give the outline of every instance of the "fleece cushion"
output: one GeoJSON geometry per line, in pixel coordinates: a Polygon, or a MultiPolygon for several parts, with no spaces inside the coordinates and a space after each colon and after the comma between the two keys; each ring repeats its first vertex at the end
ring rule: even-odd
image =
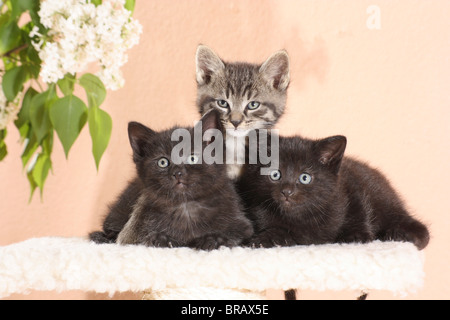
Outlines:
{"type": "Polygon", "coordinates": [[[424,274],[423,270],[424,256],[411,243],[374,241],[366,244],[334,244],[269,248],[222,248],[208,252],[184,248],[155,248],[138,245],[96,244],[83,238],[44,237],[30,239],[22,242],[0,247],[0,298],[15,293],[26,293],[32,290],[81,290],[112,294],[116,292],[150,290],[156,292],[169,289],[184,290],[199,288],[214,288],[222,290],[242,290],[254,292],[261,292],[269,288],[286,290],[291,288],[321,290],[388,290],[397,294],[406,294],[415,291],[423,285],[424,274]]]}

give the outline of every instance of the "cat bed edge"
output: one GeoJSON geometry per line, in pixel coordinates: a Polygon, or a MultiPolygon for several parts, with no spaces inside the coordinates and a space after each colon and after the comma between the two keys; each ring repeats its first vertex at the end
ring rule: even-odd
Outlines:
{"type": "Polygon", "coordinates": [[[97,244],[81,238],[43,237],[29,239],[24,241],[0,247],[0,297],[5,297],[14,293],[26,293],[32,290],[60,291],[73,290],[93,291],[101,293],[110,293],[130,291],[138,292],[150,289],[154,291],[176,288],[210,287],[214,288],[259,291],[269,289],[279,289],[286,290],[292,288],[316,290],[386,290],[402,295],[415,292],[424,284],[424,252],[417,250],[413,244],[404,242],[386,242],[376,241],[364,244],[336,244],[252,249],[240,247],[226,248],[210,251],[201,251],[188,248],[155,248],[133,245],[97,244]]]}

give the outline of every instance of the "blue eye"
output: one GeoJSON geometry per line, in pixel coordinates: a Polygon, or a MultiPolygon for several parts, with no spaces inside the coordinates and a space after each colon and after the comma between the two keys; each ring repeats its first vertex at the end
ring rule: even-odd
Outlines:
{"type": "Polygon", "coordinates": [[[271,171],[270,175],[270,179],[274,181],[277,181],[281,179],[281,172],[278,170],[274,170],[272,171],[271,171]]]}
{"type": "Polygon", "coordinates": [[[310,175],[306,173],[302,173],[299,178],[300,183],[301,183],[306,185],[311,183],[312,182],[312,178],[311,175],[310,175]]]}
{"type": "Polygon", "coordinates": [[[164,168],[168,167],[170,163],[168,159],[164,157],[163,157],[159,159],[157,163],[160,168],[164,168]]]}
{"type": "Polygon", "coordinates": [[[256,101],[250,101],[252,102],[248,103],[247,107],[249,110],[253,110],[257,109],[260,105],[260,103],[256,101]]]}
{"type": "Polygon", "coordinates": [[[224,108],[228,108],[229,106],[228,102],[224,100],[216,100],[216,103],[219,107],[224,108]]]}

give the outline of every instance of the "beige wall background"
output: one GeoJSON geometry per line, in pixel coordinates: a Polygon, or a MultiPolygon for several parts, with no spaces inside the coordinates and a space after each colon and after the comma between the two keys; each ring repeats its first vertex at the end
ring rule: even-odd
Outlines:
{"type": "MultiPolygon", "coordinates": [[[[414,214],[429,225],[433,239],[425,250],[425,284],[422,290],[407,297],[413,299],[448,299],[450,295],[450,249],[449,188],[450,172],[450,1],[387,0],[317,1],[255,1],[251,0],[225,1],[194,0],[186,1],[141,1],[137,2],[134,16],[140,21],[144,29],[140,44],[130,52],[128,63],[123,69],[127,85],[122,89],[108,94],[103,106],[113,118],[113,131],[110,143],[97,173],[91,151],[91,144],[87,126],[83,131],[66,160],[60,142],[55,143],[53,158],[53,174],[48,177],[42,203],[37,192],[30,205],[28,181],[21,167],[19,136],[12,125],[7,140],[9,155],[0,165],[0,245],[6,245],[33,237],[52,236],[82,236],[99,227],[108,206],[134,174],[126,128],[128,121],[138,120],[155,129],[162,129],[177,124],[191,125],[198,117],[195,105],[195,50],[199,42],[210,46],[226,60],[262,62],[274,51],[285,48],[291,57],[291,81],[286,112],[278,126],[282,134],[300,134],[310,137],[323,137],[342,133],[348,137],[348,154],[367,161],[384,172],[399,191],[414,214]],[[371,15],[365,11],[372,4],[380,9],[380,29],[371,30],[366,24],[371,15]]],[[[106,296],[74,291],[61,293],[49,292],[33,292],[28,296],[16,295],[11,298],[102,299],[106,296]]],[[[355,298],[356,292],[316,292],[302,291],[299,298],[355,298]]],[[[369,298],[374,299],[398,299],[389,292],[376,291],[369,298]]],[[[273,291],[271,298],[282,298],[281,292],[273,291]]],[[[116,298],[132,298],[137,296],[121,295],[116,298]]]]}

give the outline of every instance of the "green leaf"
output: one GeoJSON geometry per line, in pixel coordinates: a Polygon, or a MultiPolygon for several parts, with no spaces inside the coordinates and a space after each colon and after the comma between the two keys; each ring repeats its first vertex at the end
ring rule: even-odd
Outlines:
{"type": "Polygon", "coordinates": [[[20,143],[23,143],[28,136],[30,129],[30,123],[26,123],[19,128],[19,132],[21,139],[20,138],[20,143]]]}
{"type": "Polygon", "coordinates": [[[21,155],[22,163],[24,169],[32,157],[35,153],[39,145],[37,142],[35,135],[31,133],[28,133],[28,137],[25,141],[25,147],[21,155]]]}
{"type": "Polygon", "coordinates": [[[33,2],[33,6],[29,8],[29,12],[31,19],[34,24],[34,25],[38,26],[40,34],[46,35],[48,31],[49,30],[45,28],[40,21],[40,17],[39,17],[38,13],[40,9],[40,1],[33,0],[29,0],[33,2]]]}
{"type": "Polygon", "coordinates": [[[5,24],[0,27],[0,56],[15,48],[19,46],[21,42],[21,31],[17,25],[16,21],[12,20],[5,24]]]}
{"type": "Polygon", "coordinates": [[[134,12],[135,4],[135,0],[126,0],[125,5],[124,7],[132,13],[134,12]]]}
{"type": "Polygon", "coordinates": [[[89,128],[92,141],[92,150],[96,164],[97,169],[98,171],[100,161],[102,156],[108,145],[110,138],[112,130],[112,120],[108,113],[104,111],[97,107],[91,107],[88,112],[88,116],[89,128]]]}
{"type": "Polygon", "coordinates": [[[6,157],[7,153],[7,148],[6,144],[4,140],[5,140],[7,134],[7,130],[5,129],[1,130],[0,131],[0,161],[1,161],[6,157]]]}
{"type": "Polygon", "coordinates": [[[14,18],[20,16],[22,12],[33,9],[35,5],[35,1],[33,0],[14,0],[16,1],[12,1],[12,15],[14,18]]]}
{"type": "Polygon", "coordinates": [[[23,65],[25,68],[28,75],[28,79],[32,78],[34,79],[38,79],[41,68],[40,64],[42,63],[39,59],[39,57],[36,58],[39,60],[32,60],[30,59],[35,59],[32,54],[36,52],[33,47],[32,49],[28,48],[27,50],[23,50],[27,56],[27,60],[29,60],[32,62],[27,63],[22,60],[23,65]]]}
{"type": "Polygon", "coordinates": [[[51,105],[57,98],[54,89],[50,88],[50,89],[42,93],[36,95],[32,98],[31,103],[29,114],[30,119],[32,126],[32,130],[35,134],[39,144],[45,136],[49,133],[52,128],[51,121],[49,117],[49,109],[51,105]]]}
{"type": "Polygon", "coordinates": [[[89,107],[99,107],[105,99],[106,95],[106,90],[101,80],[96,76],[89,73],[85,73],[79,80],[79,84],[85,89],[87,96],[89,107]]]}
{"type": "Polygon", "coordinates": [[[18,0],[19,3],[23,10],[33,10],[36,6],[36,1],[34,0],[18,0]]]}
{"type": "Polygon", "coordinates": [[[2,87],[5,95],[8,101],[13,102],[19,92],[23,90],[23,85],[27,78],[27,73],[26,69],[22,66],[18,66],[13,68],[9,70],[4,74],[2,82],[2,87]]]}
{"type": "Polygon", "coordinates": [[[33,171],[32,170],[27,172],[27,176],[30,186],[30,192],[29,203],[31,202],[34,192],[37,187],[37,184],[34,179],[33,175],[33,171]]]}
{"type": "Polygon", "coordinates": [[[65,96],[67,97],[59,99],[53,103],[50,109],[50,118],[55,129],[62,144],[67,158],[70,149],[79,135],[87,120],[87,107],[83,101],[77,97],[72,95],[65,96]]]}
{"type": "Polygon", "coordinates": [[[11,69],[17,66],[17,64],[15,60],[7,57],[3,57],[2,60],[4,67],[2,69],[6,71],[11,69]]]}
{"type": "Polygon", "coordinates": [[[2,143],[0,143],[0,161],[2,161],[6,156],[8,152],[7,153],[7,149],[6,144],[2,143]]]}
{"type": "Polygon", "coordinates": [[[0,28],[8,22],[10,18],[10,13],[11,12],[7,11],[1,14],[0,15],[0,28]]]}
{"type": "Polygon", "coordinates": [[[22,102],[22,106],[19,113],[18,114],[18,118],[15,122],[16,127],[20,130],[24,125],[29,123],[30,121],[29,110],[30,112],[31,102],[33,97],[39,93],[34,89],[35,88],[30,87],[25,94],[22,102]]]}
{"type": "Polygon", "coordinates": [[[101,4],[102,4],[102,0],[91,0],[91,3],[95,5],[96,6],[97,6],[101,4]]]}
{"type": "Polygon", "coordinates": [[[53,148],[53,130],[50,131],[50,132],[41,143],[42,150],[41,152],[45,154],[46,154],[50,159],[53,148]]]}
{"type": "Polygon", "coordinates": [[[52,164],[49,156],[44,153],[40,153],[32,170],[32,176],[34,181],[39,188],[41,193],[41,200],[42,198],[44,185],[49,172],[52,166],[52,164]]]}
{"type": "Polygon", "coordinates": [[[65,75],[63,79],[58,80],[57,84],[61,91],[65,96],[70,95],[72,94],[74,90],[75,80],[75,76],[69,73],[65,75]]]}
{"type": "Polygon", "coordinates": [[[53,131],[49,134],[48,134],[41,144],[42,150],[38,153],[34,153],[31,159],[27,169],[27,177],[29,181],[31,194],[30,195],[30,202],[36,188],[40,188],[41,199],[42,201],[43,191],[44,185],[49,172],[52,168],[51,155],[53,143],[53,131]]]}

